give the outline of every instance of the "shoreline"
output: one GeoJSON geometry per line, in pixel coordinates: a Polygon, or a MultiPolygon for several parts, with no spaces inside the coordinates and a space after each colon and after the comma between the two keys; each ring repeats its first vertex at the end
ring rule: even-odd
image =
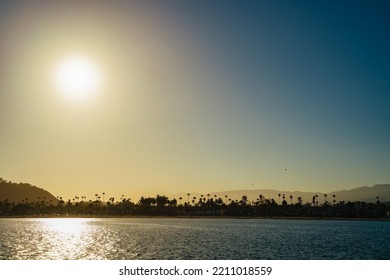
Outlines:
{"type": "Polygon", "coordinates": [[[106,215],[102,216],[76,215],[26,215],[24,216],[0,216],[0,219],[13,219],[11,218],[19,219],[23,218],[28,219],[79,219],[110,219],[108,218],[116,219],[131,218],[137,219],[141,218],[146,219],[206,219],[232,219],[255,220],[335,220],[358,221],[386,221],[390,222],[390,217],[375,218],[353,217],[311,217],[305,216],[299,217],[277,216],[258,216],[254,217],[232,216],[163,216],[141,215],[115,216],[106,215]]]}

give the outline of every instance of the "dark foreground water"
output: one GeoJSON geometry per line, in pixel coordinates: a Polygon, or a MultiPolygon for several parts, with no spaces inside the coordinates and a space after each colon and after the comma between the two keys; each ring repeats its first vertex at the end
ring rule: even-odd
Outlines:
{"type": "Polygon", "coordinates": [[[293,259],[301,260],[312,259],[390,259],[390,222],[382,221],[342,221],[318,220],[227,219],[148,218],[100,218],[82,219],[65,218],[19,219],[0,219],[0,259],[108,259],[112,260],[129,259],[293,259]]]}

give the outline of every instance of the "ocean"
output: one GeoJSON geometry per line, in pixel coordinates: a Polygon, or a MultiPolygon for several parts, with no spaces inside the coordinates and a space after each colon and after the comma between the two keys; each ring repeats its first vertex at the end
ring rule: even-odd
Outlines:
{"type": "Polygon", "coordinates": [[[390,221],[344,220],[306,220],[210,218],[1,218],[0,223],[0,260],[9,260],[141,260],[165,259],[170,260],[234,260],[258,259],[281,260],[288,259],[297,260],[334,260],[338,259],[353,260],[358,259],[369,260],[390,259],[390,221]]]}

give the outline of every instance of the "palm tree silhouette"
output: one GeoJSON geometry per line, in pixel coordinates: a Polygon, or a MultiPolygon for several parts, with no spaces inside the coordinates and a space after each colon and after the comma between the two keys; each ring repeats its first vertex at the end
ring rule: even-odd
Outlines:
{"type": "Polygon", "coordinates": [[[189,201],[190,193],[187,193],[188,201],[187,200],[188,204],[189,206],[189,201]]]}
{"type": "Polygon", "coordinates": [[[243,195],[241,201],[242,205],[246,205],[247,204],[248,196],[247,195],[243,195]]]}
{"type": "Polygon", "coordinates": [[[281,194],[280,193],[278,194],[279,200],[279,206],[280,204],[280,200],[281,194]]]}

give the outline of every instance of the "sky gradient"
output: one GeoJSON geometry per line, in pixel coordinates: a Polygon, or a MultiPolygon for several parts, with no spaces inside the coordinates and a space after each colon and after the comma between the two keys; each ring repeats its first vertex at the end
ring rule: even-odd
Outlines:
{"type": "Polygon", "coordinates": [[[84,196],[93,199],[95,193],[105,193],[116,198],[123,194],[137,200],[140,195],[150,196],[194,191],[202,193],[227,190],[271,188],[282,190],[320,191],[325,192],[390,182],[390,4],[386,1],[94,1],[6,1],[0,2],[0,176],[8,180],[31,183],[62,197],[84,196]],[[80,54],[93,60],[102,72],[102,89],[98,94],[82,102],[74,102],[59,94],[53,87],[53,70],[60,59],[70,54],[80,54]]]}

